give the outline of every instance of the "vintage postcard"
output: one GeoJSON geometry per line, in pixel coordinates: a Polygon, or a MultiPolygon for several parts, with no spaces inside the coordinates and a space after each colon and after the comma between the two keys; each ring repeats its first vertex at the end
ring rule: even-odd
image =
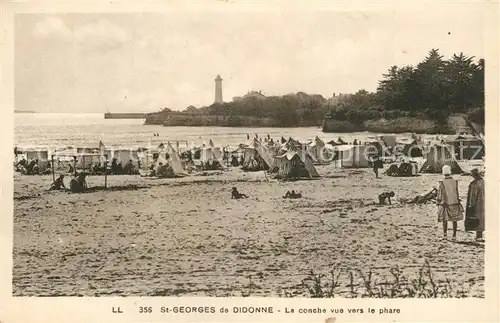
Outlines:
{"type": "Polygon", "coordinates": [[[440,1],[378,2],[272,1],[114,2],[2,3],[2,65],[1,236],[0,322],[425,322],[498,322],[498,43],[498,3],[494,1],[440,1]]]}

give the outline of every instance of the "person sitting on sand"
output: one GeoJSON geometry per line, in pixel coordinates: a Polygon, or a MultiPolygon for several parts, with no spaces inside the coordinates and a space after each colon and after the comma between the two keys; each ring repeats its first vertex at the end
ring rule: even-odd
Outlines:
{"type": "Polygon", "coordinates": [[[232,187],[231,198],[234,199],[248,198],[249,197],[245,194],[239,193],[236,187],[232,187]]]}
{"type": "Polygon", "coordinates": [[[354,139],[353,145],[358,145],[358,143],[357,139],[354,139]]]}
{"type": "Polygon", "coordinates": [[[123,172],[124,170],[124,174],[131,175],[135,174],[134,173],[134,167],[132,160],[130,159],[124,167],[123,172]]]}
{"type": "Polygon", "coordinates": [[[79,174],[75,174],[75,176],[70,182],[70,190],[75,193],[79,193],[85,191],[88,187],[87,183],[86,182],[86,175],[85,173],[81,173],[79,174]]]}
{"type": "Polygon", "coordinates": [[[296,193],[293,189],[290,193],[290,191],[287,191],[287,192],[283,198],[287,198],[294,199],[301,198],[302,196],[302,194],[300,193],[296,193]]]}
{"type": "Polygon", "coordinates": [[[165,168],[162,162],[160,162],[159,161],[158,166],[154,171],[154,175],[151,176],[153,176],[162,177],[164,175],[165,169],[165,168]]]}
{"type": "Polygon", "coordinates": [[[24,157],[24,155],[21,160],[15,165],[16,167],[23,166],[21,167],[26,167],[27,163],[27,161],[24,157]]]}
{"type": "Polygon", "coordinates": [[[239,164],[238,160],[236,156],[232,156],[231,163],[231,164],[233,167],[237,167],[239,164]]]}
{"type": "Polygon", "coordinates": [[[417,196],[413,199],[409,201],[406,202],[409,204],[425,204],[428,202],[437,198],[437,194],[438,192],[437,188],[434,188],[430,191],[423,195],[419,195],[417,196]]]}
{"type": "Polygon", "coordinates": [[[64,176],[62,173],[51,185],[49,189],[50,190],[57,190],[66,189],[65,185],[64,184],[64,176]]]}
{"type": "Polygon", "coordinates": [[[37,160],[35,159],[33,159],[26,167],[26,172],[28,175],[32,174],[33,167],[37,164],[37,160]]]}
{"type": "Polygon", "coordinates": [[[112,159],[111,168],[111,174],[115,175],[118,174],[118,163],[116,158],[114,158],[112,159]]]}
{"type": "Polygon", "coordinates": [[[379,205],[387,205],[385,204],[391,205],[391,197],[394,197],[395,195],[396,194],[392,191],[388,192],[386,192],[379,194],[378,199],[379,197],[379,205]]]}
{"type": "Polygon", "coordinates": [[[123,166],[121,162],[119,163],[118,163],[117,167],[117,171],[118,173],[116,174],[121,174],[119,175],[123,174],[123,166]]]}
{"type": "Polygon", "coordinates": [[[39,175],[40,173],[40,167],[38,161],[38,159],[36,159],[35,162],[36,163],[32,166],[30,174],[35,175],[39,175]]]}
{"type": "Polygon", "coordinates": [[[249,162],[249,166],[248,169],[251,170],[257,170],[259,166],[259,163],[256,158],[252,157],[251,158],[249,162]]]}

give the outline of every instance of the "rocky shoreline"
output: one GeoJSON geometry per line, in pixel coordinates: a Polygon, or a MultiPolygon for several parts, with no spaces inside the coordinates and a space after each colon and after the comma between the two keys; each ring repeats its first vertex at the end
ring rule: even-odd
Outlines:
{"type": "MultiPolygon", "coordinates": [[[[354,123],[344,120],[324,119],[322,126],[323,133],[347,133],[354,132],[397,133],[438,134],[453,134],[465,131],[469,131],[470,127],[463,116],[459,115],[454,115],[449,117],[447,123],[441,124],[433,120],[420,117],[402,117],[390,119],[386,119],[368,120],[361,123],[354,123]]],[[[171,113],[165,114],[160,112],[147,115],[144,125],[161,125],[170,127],[181,126],[196,126],[241,127],[283,127],[278,120],[268,117],[234,116],[223,116],[199,114],[175,113],[171,113]]],[[[295,127],[303,127],[320,126],[322,125],[312,123],[295,125],[295,127]]],[[[475,128],[482,130],[485,126],[474,124],[475,128]]]]}

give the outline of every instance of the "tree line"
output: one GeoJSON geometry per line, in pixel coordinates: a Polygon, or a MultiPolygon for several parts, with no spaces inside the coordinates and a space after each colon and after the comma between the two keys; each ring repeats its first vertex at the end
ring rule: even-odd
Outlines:
{"type": "Polygon", "coordinates": [[[390,119],[397,117],[422,117],[444,122],[451,113],[462,113],[467,115],[471,121],[484,124],[484,59],[477,59],[463,53],[455,54],[446,61],[437,49],[432,49],[418,65],[392,66],[382,77],[375,92],[360,90],[354,94],[326,99],[320,95],[310,95],[302,92],[280,96],[272,96],[264,98],[249,97],[238,101],[212,105],[196,109],[192,107],[186,110],[191,113],[213,114],[234,118],[234,126],[244,125],[243,116],[277,119],[277,126],[287,127],[320,125],[325,117],[360,125],[363,121],[383,118],[390,119]]]}

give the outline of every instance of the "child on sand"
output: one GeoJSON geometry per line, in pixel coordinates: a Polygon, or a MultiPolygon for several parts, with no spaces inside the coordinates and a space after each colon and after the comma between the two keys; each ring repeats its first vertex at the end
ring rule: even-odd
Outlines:
{"type": "Polygon", "coordinates": [[[244,194],[238,192],[238,191],[236,187],[232,187],[232,193],[231,198],[233,199],[248,198],[248,196],[244,194]]]}
{"type": "Polygon", "coordinates": [[[391,205],[391,197],[394,197],[395,195],[396,194],[392,191],[388,192],[386,192],[379,194],[378,199],[379,197],[379,205],[387,205],[385,204],[391,205]]]}
{"type": "Polygon", "coordinates": [[[296,193],[293,189],[291,192],[289,191],[288,190],[283,198],[287,198],[294,199],[301,198],[302,196],[302,194],[300,193],[296,193]]]}

